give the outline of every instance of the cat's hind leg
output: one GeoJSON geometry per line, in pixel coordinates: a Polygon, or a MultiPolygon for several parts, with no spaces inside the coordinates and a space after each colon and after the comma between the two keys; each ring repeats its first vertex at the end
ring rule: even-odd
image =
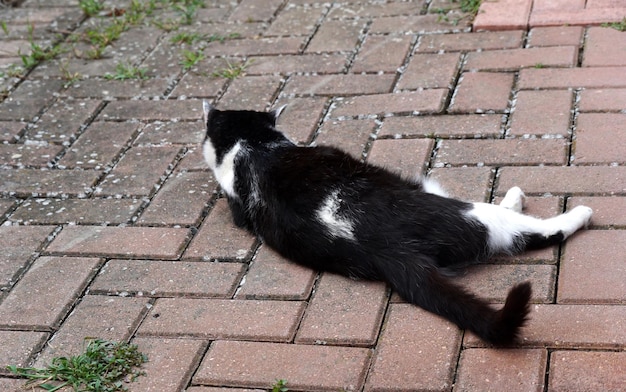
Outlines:
{"type": "Polygon", "coordinates": [[[472,209],[467,212],[467,216],[480,222],[487,230],[490,253],[515,253],[529,249],[539,249],[560,243],[578,230],[588,225],[592,215],[592,211],[589,207],[579,206],[566,213],[547,219],[541,219],[519,213],[503,206],[483,203],[474,203],[472,209]]]}
{"type": "Polygon", "coordinates": [[[506,194],[502,201],[500,202],[500,206],[512,210],[516,212],[521,213],[524,207],[525,199],[525,195],[523,191],[518,187],[516,186],[509,189],[506,194]]]}

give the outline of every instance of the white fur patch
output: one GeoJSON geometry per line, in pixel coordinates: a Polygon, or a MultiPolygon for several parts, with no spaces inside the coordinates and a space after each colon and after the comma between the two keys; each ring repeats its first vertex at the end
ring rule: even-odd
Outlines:
{"type": "Polygon", "coordinates": [[[548,219],[541,219],[519,213],[503,206],[484,203],[473,203],[473,209],[467,212],[468,217],[475,219],[482,223],[488,230],[490,250],[497,252],[510,250],[515,237],[523,233],[535,233],[548,237],[562,231],[565,239],[587,225],[591,219],[592,211],[589,207],[579,206],[564,214],[548,219]]]}
{"type": "Polygon", "coordinates": [[[506,194],[502,201],[500,202],[500,206],[510,209],[519,213],[521,213],[524,207],[525,195],[519,187],[516,186],[509,189],[506,194]]]}
{"type": "Polygon", "coordinates": [[[238,197],[234,190],[235,176],[235,158],[241,149],[241,145],[239,142],[235,144],[231,150],[227,152],[223,158],[222,162],[218,165],[215,150],[209,140],[203,144],[203,154],[208,166],[212,169],[217,180],[224,191],[231,197],[238,197]]]}
{"type": "Polygon", "coordinates": [[[339,190],[335,190],[325,199],[320,207],[316,212],[317,217],[321,223],[325,225],[328,230],[328,233],[333,237],[343,238],[348,240],[355,241],[356,239],[354,232],[354,222],[347,218],[338,214],[341,202],[342,201],[339,197],[339,190]]]}
{"type": "Polygon", "coordinates": [[[447,192],[440,186],[440,184],[433,179],[427,178],[425,177],[420,179],[424,190],[427,193],[438,195],[443,197],[447,197],[449,196],[447,192]]]}

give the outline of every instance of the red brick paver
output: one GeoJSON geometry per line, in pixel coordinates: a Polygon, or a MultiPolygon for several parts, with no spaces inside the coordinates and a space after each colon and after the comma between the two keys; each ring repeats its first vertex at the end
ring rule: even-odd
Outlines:
{"type": "MultiPolygon", "coordinates": [[[[180,23],[182,15],[162,2],[138,24],[129,25],[98,59],[87,59],[91,44],[81,39],[92,27],[112,23],[108,1],[102,14],[86,17],[75,1],[25,1],[16,8],[0,6],[0,233],[0,391],[18,391],[26,380],[9,373],[6,365],[43,366],[53,358],[78,353],[88,336],[136,343],[148,357],[144,375],[127,387],[133,392],[267,392],[281,378],[291,391],[619,391],[624,390],[626,297],[624,265],[626,222],[625,120],[626,104],[626,33],[607,25],[626,18],[626,2],[619,0],[484,0],[475,19],[458,11],[459,2],[447,0],[332,0],[263,0],[209,1],[197,8],[191,24],[180,23]],[[225,197],[201,156],[205,132],[201,112],[203,98],[222,109],[264,110],[286,105],[277,126],[301,146],[336,145],[361,160],[389,168],[410,179],[423,174],[438,180],[451,195],[467,200],[499,203],[509,187],[519,186],[527,193],[525,213],[546,219],[583,204],[595,210],[588,229],[553,247],[512,256],[500,255],[470,268],[455,281],[499,307],[513,284],[529,280],[533,286],[531,313],[518,345],[496,349],[446,321],[407,303],[381,283],[356,281],[302,267],[283,258],[233,222],[225,197]],[[62,54],[24,71],[22,57],[32,52],[31,41],[43,47],[62,43],[62,54]],[[137,67],[144,78],[120,80],[118,64],[137,67]],[[191,44],[174,42],[183,32],[197,37],[191,44]],[[200,59],[184,66],[184,50],[200,59]]],[[[125,12],[145,1],[118,0],[113,6],[125,12]]]]}

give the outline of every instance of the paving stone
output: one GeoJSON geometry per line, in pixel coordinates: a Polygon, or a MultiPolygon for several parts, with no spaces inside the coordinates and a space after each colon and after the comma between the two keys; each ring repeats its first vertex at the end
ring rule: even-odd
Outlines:
{"type": "Polygon", "coordinates": [[[450,166],[472,165],[501,166],[566,164],[569,150],[566,139],[521,139],[471,140],[444,140],[439,144],[435,161],[437,168],[441,165],[450,166]]]}
{"type": "Polygon", "coordinates": [[[350,154],[356,159],[362,159],[365,148],[370,136],[374,133],[376,126],[375,120],[369,119],[363,120],[326,121],[322,126],[315,140],[315,145],[328,145],[339,148],[350,154]]]}
{"type": "Polygon", "coordinates": [[[68,89],[62,92],[63,96],[79,98],[87,98],[109,100],[120,98],[153,97],[160,97],[167,89],[169,81],[164,78],[155,78],[135,80],[105,80],[93,79],[84,79],[69,86],[68,89]]]}
{"type": "Polygon", "coordinates": [[[130,337],[147,311],[148,300],[141,298],[129,298],[86,295],[80,302],[48,343],[43,351],[37,358],[35,367],[46,367],[56,357],[66,357],[78,355],[84,351],[89,339],[97,338],[112,341],[127,341],[130,337]]]}
{"type": "MultiPolygon", "coordinates": [[[[208,387],[195,386],[186,389],[186,392],[263,392],[266,390],[258,389],[246,389],[230,388],[208,387]]],[[[3,379],[0,379],[0,383],[1,381],[3,379]]]]}
{"type": "Polygon", "coordinates": [[[488,111],[502,112],[506,110],[508,106],[510,93],[513,83],[513,74],[484,72],[465,72],[462,76],[454,96],[450,105],[449,111],[458,113],[467,112],[471,113],[474,112],[480,113],[488,111]]]}
{"type": "Polygon", "coordinates": [[[151,311],[138,330],[138,334],[144,336],[191,337],[212,339],[224,339],[287,342],[292,340],[304,311],[304,303],[296,301],[269,301],[247,300],[203,299],[179,298],[159,298],[151,311]]]}
{"type": "Polygon", "coordinates": [[[96,258],[40,257],[34,263],[22,278],[4,299],[0,306],[0,322],[4,327],[49,330],[58,326],[59,322],[67,313],[90,279],[93,275],[101,260],[96,258]],[[71,281],[65,278],[71,276],[71,281]]]}
{"type": "Polygon", "coordinates": [[[32,120],[41,113],[42,107],[46,105],[50,99],[43,98],[35,99],[24,99],[24,100],[17,98],[11,97],[4,100],[0,105],[0,118],[6,121],[11,120],[24,122],[32,120]]]}
{"type": "Polygon", "coordinates": [[[111,257],[121,257],[167,259],[174,259],[178,257],[187,241],[189,230],[182,228],[135,227],[85,226],[80,226],[67,226],[60,232],[52,243],[47,247],[46,251],[70,255],[95,254],[111,257]]]}
{"type": "Polygon", "coordinates": [[[522,91],[518,92],[515,103],[515,109],[511,116],[509,135],[558,135],[567,136],[570,129],[571,113],[573,102],[573,92],[570,90],[542,90],[538,91],[522,91]]]}
{"type": "Polygon", "coordinates": [[[80,100],[69,99],[58,101],[42,115],[40,119],[32,128],[28,128],[25,134],[25,138],[32,140],[66,144],[72,142],[80,131],[82,126],[94,115],[101,102],[98,100],[80,100]]]}
{"type": "Polygon", "coordinates": [[[365,348],[286,344],[257,342],[215,341],[212,345],[193,379],[194,383],[212,385],[257,388],[266,388],[276,382],[276,378],[280,377],[288,381],[288,388],[296,390],[341,390],[352,391],[361,389],[369,361],[369,350],[365,348]]]}
{"type": "Polygon", "coordinates": [[[453,391],[500,391],[504,390],[526,392],[534,391],[539,392],[544,390],[544,376],[547,365],[547,351],[540,349],[507,349],[503,350],[483,349],[470,349],[462,351],[457,378],[453,391]]]}
{"type": "Polygon", "coordinates": [[[326,7],[321,4],[314,4],[311,6],[303,6],[299,7],[288,4],[276,17],[269,28],[264,32],[264,36],[281,36],[308,35],[313,31],[317,23],[326,11],[326,7]]]}
{"type": "Polygon", "coordinates": [[[376,18],[385,16],[402,15],[419,15],[422,11],[426,1],[420,0],[413,2],[391,2],[383,4],[377,3],[358,3],[335,5],[331,10],[328,15],[329,18],[376,18]]]}
{"type": "Polygon", "coordinates": [[[15,282],[16,276],[26,265],[47,239],[48,235],[52,233],[54,227],[50,226],[0,226],[0,237],[2,240],[0,243],[0,287],[12,285],[15,282]]]}
{"type": "MultiPolygon", "coordinates": [[[[522,342],[526,346],[561,348],[582,348],[613,349],[625,347],[626,342],[626,329],[624,325],[626,318],[626,307],[615,305],[580,305],[539,304],[531,306],[528,322],[521,332],[522,342]]],[[[485,345],[476,336],[466,332],[464,344],[471,347],[478,345],[485,345]]]]}
{"type": "Polygon", "coordinates": [[[523,31],[519,30],[512,30],[510,31],[488,32],[450,34],[439,34],[425,35],[421,36],[417,48],[417,52],[466,51],[484,50],[505,49],[511,49],[521,47],[523,40],[523,31]]]}
{"type": "Polygon", "coordinates": [[[306,52],[310,53],[321,52],[327,52],[350,51],[354,49],[356,45],[362,30],[365,24],[363,20],[358,19],[354,20],[327,20],[320,26],[306,48],[306,52]]]}
{"type": "Polygon", "coordinates": [[[122,260],[114,259],[107,262],[90,287],[90,292],[96,294],[131,295],[155,297],[183,296],[188,297],[217,297],[228,298],[232,296],[244,271],[244,265],[240,263],[221,263],[143,260],[122,260]]]}
{"type": "Polygon", "coordinates": [[[216,77],[210,72],[206,75],[200,75],[190,72],[183,76],[172,92],[171,97],[190,98],[215,98],[223,91],[226,80],[223,78],[216,77]]]}
{"type": "Polygon", "coordinates": [[[251,265],[239,290],[237,291],[236,298],[251,299],[305,300],[310,296],[317,273],[309,268],[301,266],[282,257],[266,246],[262,246],[251,265]]]}
{"type": "Polygon", "coordinates": [[[479,30],[507,30],[523,28],[527,27],[533,4],[533,0],[506,0],[496,3],[488,3],[490,2],[481,3],[480,9],[473,23],[474,29],[479,30]]]}
{"type": "Polygon", "coordinates": [[[466,31],[469,25],[468,21],[462,20],[456,25],[451,23],[447,24],[442,22],[439,15],[433,14],[428,14],[424,15],[403,15],[384,17],[380,17],[374,18],[369,28],[369,32],[375,34],[395,34],[400,33],[409,34],[440,33],[466,31]]]}
{"type": "Polygon", "coordinates": [[[384,311],[387,304],[387,291],[385,285],[380,282],[352,281],[338,275],[323,273],[318,283],[314,295],[307,308],[306,312],[295,339],[296,343],[362,346],[368,347],[374,344],[377,338],[384,311]]]}
{"type": "Polygon", "coordinates": [[[347,56],[343,54],[322,53],[320,54],[286,55],[272,56],[251,56],[249,62],[250,66],[246,70],[246,74],[250,75],[261,74],[280,74],[303,73],[329,74],[342,72],[346,66],[347,56]]]}
{"type": "Polygon", "coordinates": [[[40,196],[56,196],[60,195],[69,196],[83,196],[91,192],[96,181],[102,173],[101,171],[69,170],[46,170],[25,168],[21,169],[4,170],[0,171],[0,194],[5,194],[14,195],[19,197],[40,196]]]}
{"type": "Polygon", "coordinates": [[[13,209],[16,203],[16,200],[12,199],[0,199],[0,221],[4,220],[4,219],[13,209]]]}
{"type": "Polygon", "coordinates": [[[379,114],[388,115],[398,113],[426,112],[424,113],[440,112],[443,108],[443,104],[447,94],[447,89],[426,89],[428,90],[413,91],[385,94],[379,94],[346,98],[338,101],[336,107],[332,112],[333,117],[357,116],[368,114],[379,114]]]}
{"type": "Polygon", "coordinates": [[[274,37],[272,38],[261,38],[249,39],[231,40],[228,45],[224,45],[219,42],[213,42],[209,43],[204,51],[205,55],[210,56],[241,56],[264,55],[298,54],[303,43],[303,37],[274,37]]]}
{"type": "Polygon", "coordinates": [[[411,136],[423,136],[439,138],[474,137],[498,137],[501,133],[502,119],[501,115],[482,114],[478,115],[449,115],[404,117],[400,116],[384,118],[382,126],[378,134],[380,136],[391,136],[395,138],[411,136]]]}
{"type": "Polygon", "coordinates": [[[8,391],[19,392],[24,389],[22,387],[28,380],[24,379],[20,379],[4,378],[0,377],[0,389],[4,391],[8,391]]]}
{"type": "Polygon", "coordinates": [[[137,344],[139,351],[145,354],[148,358],[148,362],[142,365],[142,370],[146,372],[145,376],[138,377],[130,386],[133,392],[149,392],[180,391],[184,390],[190,379],[196,366],[200,361],[202,354],[206,349],[207,343],[201,340],[156,338],[146,338],[141,337],[133,339],[132,343],[137,344]]]}
{"type": "Polygon", "coordinates": [[[622,197],[573,197],[568,200],[568,210],[579,205],[586,205],[594,210],[591,225],[592,228],[600,227],[604,228],[617,226],[622,228],[626,227],[626,216],[623,214],[616,214],[616,211],[626,211],[626,198],[622,197]]]}
{"type": "Polygon", "coordinates": [[[308,98],[288,98],[281,99],[276,103],[275,108],[285,104],[287,105],[281,114],[277,121],[278,129],[285,133],[290,139],[300,144],[305,144],[310,140],[323,116],[327,103],[327,98],[319,97],[312,97],[308,98]]]}
{"type": "Polygon", "coordinates": [[[23,144],[0,144],[0,164],[9,166],[24,167],[40,167],[44,168],[52,165],[57,156],[63,151],[63,146],[23,144]]]}
{"type": "Polygon", "coordinates": [[[201,103],[196,100],[157,100],[153,101],[143,100],[132,100],[128,101],[111,101],[103,110],[97,118],[107,120],[129,120],[133,119],[144,120],[151,120],[172,121],[176,119],[181,120],[196,120],[202,117],[202,112],[201,103]]]}
{"type": "Polygon", "coordinates": [[[391,304],[387,320],[381,336],[370,373],[367,381],[366,390],[370,391],[399,390],[445,390],[451,388],[453,383],[453,376],[450,366],[456,362],[459,354],[461,335],[460,330],[452,324],[418,307],[407,304],[391,304]]]}
{"type": "Polygon", "coordinates": [[[427,165],[430,159],[434,143],[432,139],[382,139],[374,142],[370,151],[367,157],[368,162],[385,168],[402,175],[406,178],[414,178],[423,174],[424,169],[427,165]]]}
{"type": "Polygon", "coordinates": [[[174,160],[180,152],[180,146],[171,146],[151,147],[135,146],[128,150],[114,168],[105,177],[99,184],[96,193],[100,195],[116,196],[117,195],[146,196],[154,192],[166,173],[173,168],[174,160]]]}
{"type": "MultiPolygon", "coordinates": [[[[28,331],[0,331],[0,339],[3,343],[0,349],[0,373],[12,374],[5,368],[10,365],[20,367],[28,367],[32,358],[41,348],[48,337],[48,333],[28,331]]],[[[13,391],[9,389],[1,389],[5,391],[13,391]]],[[[3,385],[0,380],[0,387],[3,385]]]]}
{"type": "Polygon", "coordinates": [[[11,215],[10,220],[21,224],[61,224],[74,223],[92,225],[128,223],[141,205],[141,201],[136,199],[70,199],[37,198],[30,199],[19,205],[15,212],[11,215]]]}
{"type": "Polygon", "coordinates": [[[560,26],[558,27],[535,27],[531,29],[528,35],[528,46],[533,47],[554,46],[569,45],[580,46],[583,34],[583,27],[579,26],[560,26]]]}
{"type": "Polygon", "coordinates": [[[575,67],[578,59],[578,50],[577,46],[559,46],[557,47],[542,47],[488,51],[472,52],[467,55],[467,60],[463,67],[468,70],[491,70],[504,71],[515,70],[520,68],[537,67],[575,67]]]}
{"type": "Polygon", "coordinates": [[[504,194],[507,190],[516,185],[521,187],[527,195],[538,195],[549,193],[557,195],[561,194],[580,195],[594,195],[619,194],[624,192],[626,188],[626,170],[622,167],[613,167],[571,166],[569,167],[506,167],[501,169],[500,181],[497,191],[498,195],[504,194]]]}
{"type": "Polygon", "coordinates": [[[248,257],[252,247],[255,242],[255,238],[249,233],[243,229],[236,227],[233,221],[226,199],[218,199],[210,213],[202,225],[184,254],[184,259],[201,259],[205,260],[214,259],[233,259],[240,260],[248,257]]]}
{"type": "Polygon", "coordinates": [[[603,23],[612,22],[619,23],[626,14],[626,7],[622,5],[618,8],[589,8],[576,10],[564,11],[559,10],[555,11],[550,10],[543,12],[535,12],[531,13],[529,21],[529,26],[550,26],[573,25],[595,25],[603,23]]]}
{"type": "Polygon", "coordinates": [[[230,15],[229,20],[236,21],[269,21],[274,15],[277,10],[282,4],[282,0],[242,0],[235,8],[232,14],[230,15]]]}
{"type": "Polygon", "coordinates": [[[19,139],[21,134],[25,129],[27,125],[26,123],[17,121],[0,121],[0,142],[10,142],[19,139]]]}
{"type": "Polygon", "coordinates": [[[585,47],[582,63],[582,67],[605,66],[621,66],[626,65],[626,34],[615,29],[603,27],[590,27],[587,32],[585,47]]]}
{"type": "Polygon", "coordinates": [[[581,112],[590,111],[621,111],[626,105],[626,89],[585,89],[580,92],[579,108],[581,112]]]}
{"type": "Polygon", "coordinates": [[[356,73],[365,72],[395,72],[403,63],[411,44],[411,38],[408,36],[384,36],[370,35],[365,40],[361,47],[359,52],[352,65],[351,71],[356,73]]]}
{"type": "Polygon", "coordinates": [[[567,242],[560,265],[557,303],[600,303],[621,304],[626,301],[626,272],[622,267],[626,261],[626,230],[592,230],[579,233],[573,238],[567,242]]]}
{"type": "Polygon", "coordinates": [[[626,87],[626,67],[587,67],[583,68],[555,69],[546,68],[544,69],[522,69],[519,74],[518,87],[522,89],[573,88],[609,88],[626,87]]]}
{"type": "Polygon", "coordinates": [[[406,69],[402,74],[401,78],[396,87],[401,90],[408,89],[435,88],[452,88],[458,69],[461,55],[457,53],[426,54],[418,53],[413,55],[406,69]]]}
{"type": "Polygon", "coordinates": [[[619,392],[626,383],[626,377],[622,370],[626,360],[626,352],[621,352],[554,351],[551,356],[548,385],[550,391],[599,390],[610,392],[610,391],[619,392]]]}
{"type": "Polygon", "coordinates": [[[158,121],[147,124],[141,131],[140,135],[135,140],[135,144],[182,144],[187,145],[191,144],[196,145],[201,143],[204,139],[206,131],[202,120],[188,122],[162,122],[158,121]]]}
{"type": "Polygon", "coordinates": [[[578,164],[601,163],[624,163],[626,160],[626,147],[621,143],[615,143],[614,140],[622,140],[626,135],[626,131],[623,127],[626,115],[621,113],[583,113],[578,116],[573,155],[573,163],[578,164]]]}
{"type": "Polygon", "coordinates": [[[536,303],[552,303],[554,299],[557,269],[554,265],[497,264],[495,265],[479,265],[468,268],[467,274],[456,279],[458,283],[468,288],[471,292],[484,299],[494,302],[504,303],[506,296],[511,288],[516,284],[528,281],[532,284],[533,292],[532,301],[536,303]]]}
{"type": "Polygon", "coordinates": [[[217,185],[211,173],[205,172],[179,172],[171,175],[160,189],[149,205],[143,212],[137,224],[194,225],[199,225],[202,213],[217,190],[217,185]]]}
{"type": "Polygon", "coordinates": [[[90,168],[101,169],[110,165],[117,160],[130,141],[138,133],[138,124],[134,123],[122,123],[102,122],[98,121],[91,124],[78,138],[71,146],[59,162],[59,167],[70,168],[90,168]]]}
{"type": "Polygon", "coordinates": [[[565,11],[580,10],[585,8],[585,0],[572,0],[568,1],[562,0],[535,0],[533,3],[533,11],[565,11]]]}
{"type": "Polygon", "coordinates": [[[314,75],[310,76],[298,75],[292,77],[287,83],[282,94],[314,95],[331,96],[339,95],[348,96],[366,94],[377,94],[390,92],[393,84],[395,75],[386,74],[384,75],[373,75],[350,74],[346,75],[314,75]]]}
{"type": "Polygon", "coordinates": [[[279,76],[247,76],[242,78],[238,78],[232,81],[226,92],[219,101],[219,106],[222,109],[235,110],[257,110],[262,111],[266,109],[273,100],[280,85],[281,80],[279,76]]]}
{"type": "Polygon", "coordinates": [[[182,158],[178,163],[175,169],[177,171],[208,171],[210,170],[207,164],[204,159],[199,143],[194,147],[189,147],[185,153],[182,158]]]}
{"type": "Polygon", "coordinates": [[[484,202],[489,199],[491,185],[493,174],[491,169],[487,167],[456,167],[454,168],[435,168],[430,172],[430,176],[435,180],[448,192],[450,196],[464,200],[473,201],[484,202]]]}

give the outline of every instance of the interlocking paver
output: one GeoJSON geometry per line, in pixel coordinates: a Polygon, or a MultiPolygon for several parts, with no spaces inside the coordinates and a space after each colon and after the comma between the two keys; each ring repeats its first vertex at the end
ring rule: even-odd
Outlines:
{"type": "Polygon", "coordinates": [[[454,96],[450,105],[450,112],[461,113],[503,112],[507,109],[514,79],[514,75],[506,73],[484,72],[464,72],[462,76],[454,96]]]}
{"type": "Polygon", "coordinates": [[[89,226],[66,226],[46,249],[49,252],[68,255],[91,254],[105,255],[111,257],[129,257],[138,258],[147,257],[159,259],[173,259],[179,256],[187,240],[189,230],[184,228],[138,227],[89,226]]]}
{"type": "Polygon", "coordinates": [[[454,325],[417,307],[406,304],[391,304],[389,313],[385,328],[381,336],[378,349],[374,356],[372,369],[367,381],[366,390],[371,391],[382,391],[391,389],[404,390],[442,390],[449,389],[453,383],[453,376],[450,367],[456,360],[460,347],[461,333],[454,325]],[[420,366],[414,365],[420,362],[420,366]]]}
{"type": "Polygon", "coordinates": [[[626,360],[626,353],[622,352],[554,351],[551,356],[550,369],[548,384],[550,391],[596,390],[611,391],[620,391],[626,383],[626,377],[622,370],[626,360]]]}
{"type": "Polygon", "coordinates": [[[236,293],[236,298],[273,299],[296,300],[304,300],[308,298],[313,288],[316,272],[308,268],[301,266],[282,257],[266,246],[263,246],[256,256],[241,284],[240,290],[236,293]]]}
{"type": "Polygon", "coordinates": [[[579,234],[566,244],[560,266],[557,303],[607,303],[622,304],[626,299],[626,272],[622,267],[626,261],[626,230],[593,230],[579,234]]]}
{"type": "Polygon", "coordinates": [[[459,366],[458,377],[452,391],[502,391],[500,390],[527,392],[535,391],[539,392],[544,390],[544,374],[546,370],[548,354],[546,350],[538,349],[529,349],[517,350],[511,349],[503,350],[481,349],[469,349],[462,352],[459,366]]]}
{"type": "Polygon", "coordinates": [[[96,338],[120,341],[129,339],[132,334],[147,311],[148,300],[144,298],[130,298],[86,295],[65,321],[62,326],[55,334],[50,344],[46,346],[36,362],[36,367],[45,367],[56,357],[62,356],[67,357],[80,354],[86,345],[86,340],[96,338]]]}
{"type": "Polygon", "coordinates": [[[140,260],[124,260],[114,259],[107,262],[100,272],[90,288],[92,293],[133,295],[158,297],[171,296],[202,297],[215,297],[228,298],[232,296],[238,284],[244,269],[244,265],[240,263],[222,263],[140,260]]]}
{"type": "Polygon", "coordinates": [[[292,340],[304,310],[304,303],[297,301],[230,300],[217,299],[159,298],[156,303],[138,331],[140,335],[176,337],[198,337],[216,340],[222,339],[287,342],[292,340]]]}
{"type": "MultiPolygon", "coordinates": [[[[25,0],[20,6],[1,8],[6,30],[0,33],[0,360],[3,365],[41,366],[54,356],[78,352],[87,336],[135,342],[150,360],[143,367],[147,374],[126,387],[134,391],[247,392],[271,389],[278,379],[286,379],[289,390],[469,390],[620,390],[625,336],[623,256],[626,199],[622,121],[626,104],[626,65],[622,32],[598,24],[621,21],[626,14],[622,0],[485,0],[474,21],[448,0],[322,2],[307,0],[213,0],[196,9],[189,25],[181,13],[163,2],[138,24],[128,26],[97,60],[86,58],[93,45],[83,39],[90,29],[113,21],[109,15],[86,16],[75,0],[25,0]],[[284,259],[233,222],[227,203],[201,154],[205,133],[201,110],[203,98],[222,109],[271,109],[287,104],[277,124],[298,145],[335,145],[362,160],[387,167],[410,179],[421,173],[435,178],[454,196],[473,201],[500,202],[508,187],[519,185],[527,193],[525,213],[545,219],[584,204],[595,210],[589,228],[558,245],[513,256],[497,255],[454,279],[477,295],[500,307],[511,285],[528,279],[533,285],[532,312],[520,346],[506,350],[494,349],[467,332],[402,300],[380,283],[354,281],[309,269],[284,259]],[[22,56],[33,52],[30,41],[42,46],[61,42],[66,51],[15,77],[22,56]],[[121,80],[120,64],[138,68],[143,78],[121,80]],[[203,58],[193,65],[182,50],[203,58]]],[[[17,391],[26,380],[0,369],[0,390],[17,391]]],[[[130,16],[126,2],[114,2],[127,12],[116,20],[130,16]]]]}
{"type": "Polygon", "coordinates": [[[365,348],[306,345],[254,342],[226,341],[215,341],[211,346],[193,381],[198,384],[266,388],[275,383],[277,378],[282,378],[288,381],[288,387],[298,390],[360,390],[369,361],[370,351],[365,348]]]}
{"type": "Polygon", "coordinates": [[[573,92],[570,90],[549,90],[529,91],[525,90],[517,93],[514,112],[511,115],[509,135],[559,135],[566,136],[570,130],[571,112],[573,105],[573,92]]]}
{"type": "Polygon", "coordinates": [[[295,340],[296,343],[318,343],[332,345],[344,345],[369,346],[373,344],[377,337],[379,328],[387,301],[387,293],[384,284],[378,282],[374,283],[365,281],[352,281],[337,275],[324,273],[317,284],[315,293],[309,304],[295,340]]]}
{"type": "Polygon", "coordinates": [[[583,113],[578,117],[573,161],[577,164],[602,163],[624,163],[626,160],[626,148],[620,143],[615,143],[614,140],[622,140],[626,135],[626,130],[623,126],[626,115],[619,113],[583,113]]]}
{"type": "Polygon", "coordinates": [[[61,318],[65,316],[92,276],[96,267],[101,263],[100,259],[92,258],[40,257],[33,264],[23,277],[9,293],[0,305],[0,326],[7,328],[24,328],[37,330],[49,330],[58,326],[61,318]],[[72,276],[71,280],[64,279],[67,275],[72,276]]]}

